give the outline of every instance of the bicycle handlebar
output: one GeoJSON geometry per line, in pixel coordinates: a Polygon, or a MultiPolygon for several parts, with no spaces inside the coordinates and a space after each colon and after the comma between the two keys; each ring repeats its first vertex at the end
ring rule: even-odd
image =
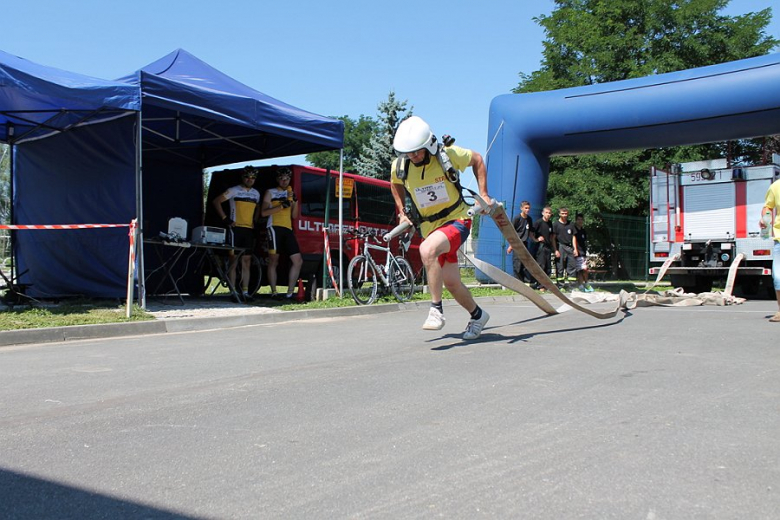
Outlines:
{"type": "Polygon", "coordinates": [[[379,239],[377,235],[368,231],[351,230],[345,233],[357,239],[372,239],[377,242],[379,242],[379,239]]]}
{"type": "MultiPolygon", "coordinates": [[[[414,227],[406,223],[402,223],[380,237],[385,241],[383,242],[388,242],[394,238],[413,228],[414,227]]],[[[378,235],[369,231],[350,230],[347,234],[354,238],[374,240],[375,242],[380,243],[380,239],[378,235]]]]}

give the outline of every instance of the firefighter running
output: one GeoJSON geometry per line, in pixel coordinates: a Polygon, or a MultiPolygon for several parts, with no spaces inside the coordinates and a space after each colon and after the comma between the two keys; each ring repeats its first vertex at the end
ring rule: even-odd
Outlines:
{"type": "Polygon", "coordinates": [[[478,306],[469,290],[462,282],[458,265],[457,252],[470,233],[471,219],[468,215],[468,204],[463,200],[458,172],[470,166],[476,178],[481,196],[489,202],[486,167],[481,155],[475,151],[455,146],[443,146],[433,134],[429,125],[421,118],[413,116],[400,123],[394,138],[393,146],[399,158],[394,161],[391,172],[391,189],[399,215],[399,223],[419,224],[424,239],[419,249],[427,273],[431,304],[428,317],[422,328],[426,330],[441,330],[445,324],[442,303],[443,286],[447,288],[456,301],[471,315],[462,339],[471,340],[478,338],[489,318],[489,314],[478,306]],[[409,212],[405,206],[407,192],[411,201],[409,212]]]}

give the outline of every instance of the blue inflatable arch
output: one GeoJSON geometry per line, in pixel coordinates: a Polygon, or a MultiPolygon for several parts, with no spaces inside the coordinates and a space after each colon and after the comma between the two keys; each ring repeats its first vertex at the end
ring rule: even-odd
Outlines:
{"type": "MultiPolygon", "coordinates": [[[[487,161],[489,194],[509,205],[527,199],[537,215],[546,199],[550,156],[571,155],[695,144],[762,136],[780,133],[780,53],[722,64],[623,81],[528,94],[508,94],[495,97],[490,106],[487,161]]],[[[477,256],[494,265],[502,265],[504,255],[500,233],[493,223],[481,227],[477,256]]],[[[513,214],[517,209],[507,207],[508,213],[513,214]]]]}

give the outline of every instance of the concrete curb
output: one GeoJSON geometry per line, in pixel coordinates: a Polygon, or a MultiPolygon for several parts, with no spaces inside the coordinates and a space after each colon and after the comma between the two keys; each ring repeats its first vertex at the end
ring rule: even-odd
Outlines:
{"type": "Polygon", "coordinates": [[[4,331],[0,331],[0,347],[5,346],[34,343],[46,343],[99,338],[106,338],[146,334],[156,334],[166,332],[166,322],[162,321],[153,321],[72,326],[4,331]]]}
{"type": "Polygon", "coordinates": [[[225,317],[181,318],[132,322],[16,330],[0,331],[0,348],[18,345],[41,343],[53,343],[89,339],[111,338],[129,336],[209,330],[322,318],[361,316],[388,312],[409,311],[428,307],[429,302],[394,303],[366,306],[343,307],[328,309],[316,309],[259,314],[250,314],[225,317]]]}

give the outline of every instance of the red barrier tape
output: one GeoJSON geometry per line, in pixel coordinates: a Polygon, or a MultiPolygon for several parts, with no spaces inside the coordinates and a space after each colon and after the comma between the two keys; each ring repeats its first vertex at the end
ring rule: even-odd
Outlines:
{"type": "Polygon", "coordinates": [[[330,250],[329,243],[329,239],[327,230],[324,226],[323,228],[324,248],[325,250],[328,269],[331,280],[336,291],[337,296],[341,297],[340,289],[338,283],[335,279],[333,271],[330,250]]]}
{"type": "MultiPolygon", "coordinates": [[[[135,263],[135,237],[137,230],[137,220],[133,219],[129,225],[129,231],[128,233],[130,249],[130,255],[129,260],[132,265],[136,264],[135,263]]],[[[124,227],[124,225],[121,226],[124,227]]]]}
{"type": "MultiPolygon", "coordinates": [[[[135,275],[135,264],[136,260],[135,247],[135,237],[137,230],[137,219],[133,219],[129,225],[129,234],[128,232],[129,242],[128,269],[127,284],[126,313],[126,317],[130,319],[132,312],[133,286],[135,275]]],[[[139,304],[143,305],[141,294],[141,285],[139,282],[139,304]]]]}
{"type": "Polygon", "coordinates": [[[50,225],[0,225],[0,229],[15,230],[50,230],[83,229],[114,228],[121,228],[128,227],[129,231],[128,235],[129,239],[128,276],[128,287],[127,310],[126,316],[129,318],[131,313],[132,291],[132,287],[136,255],[135,254],[135,237],[137,230],[137,222],[134,218],[129,224],[72,224],[50,225]]]}
{"type": "Polygon", "coordinates": [[[0,225],[0,229],[19,230],[29,230],[46,229],[50,230],[57,229],[84,229],[129,227],[131,224],[73,224],[71,225],[0,225]]]}

